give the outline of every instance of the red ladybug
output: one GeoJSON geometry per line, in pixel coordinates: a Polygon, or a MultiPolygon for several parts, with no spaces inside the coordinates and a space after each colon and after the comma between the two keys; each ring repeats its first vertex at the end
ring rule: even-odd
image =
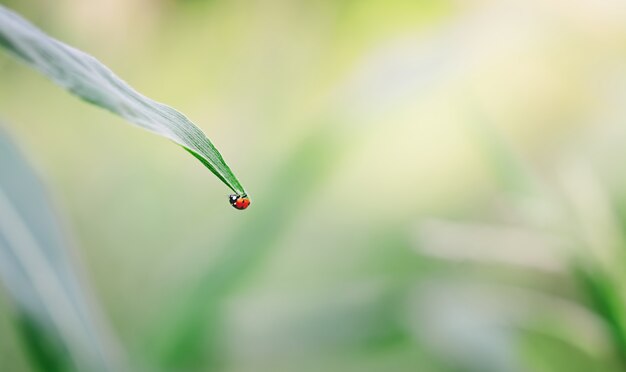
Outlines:
{"type": "Polygon", "coordinates": [[[250,204],[250,200],[247,196],[246,194],[241,195],[233,194],[229,196],[229,201],[230,203],[235,209],[242,210],[246,209],[250,204]]]}

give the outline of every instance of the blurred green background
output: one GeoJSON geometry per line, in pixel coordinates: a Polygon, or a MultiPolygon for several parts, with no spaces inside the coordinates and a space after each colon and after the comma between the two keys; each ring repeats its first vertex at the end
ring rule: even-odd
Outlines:
{"type": "MultiPolygon", "coordinates": [[[[58,39],[94,55],[143,94],[181,110],[204,130],[249,192],[253,205],[243,213],[229,207],[226,187],[186,152],[165,140],[128,125],[119,118],[76,99],[2,52],[0,56],[0,118],[46,181],[82,266],[83,278],[108,325],[122,364],[132,371],[613,371],[626,370],[626,188],[626,4],[618,0],[359,0],[288,1],[284,0],[115,0],[1,1],[58,39]]],[[[34,368],[16,329],[10,298],[0,291],[0,366],[3,371],[27,371],[34,368]]]]}

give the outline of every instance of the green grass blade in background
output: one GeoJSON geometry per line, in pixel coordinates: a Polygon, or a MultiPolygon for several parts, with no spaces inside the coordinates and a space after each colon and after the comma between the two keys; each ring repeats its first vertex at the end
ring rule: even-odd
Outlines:
{"type": "Polygon", "coordinates": [[[103,329],[98,323],[96,315],[90,307],[67,249],[67,243],[61,231],[57,216],[51,207],[43,187],[22,156],[4,132],[0,130],[0,279],[11,299],[17,312],[17,323],[26,347],[41,370],[74,371],[100,371],[115,370],[109,344],[103,329]]]}
{"type": "Polygon", "coordinates": [[[626,367],[626,320],[624,317],[624,306],[620,297],[620,293],[619,283],[612,282],[610,278],[604,273],[586,263],[575,262],[572,270],[575,278],[588,298],[590,308],[596,312],[606,323],[607,329],[612,341],[614,348],[622,367],[626,367]]]}
{"type": "Polygon", "coordinates": [[[237,234],[222,247],[223,254],[217,257],[195,285],[188,287],[186,293],[180,295],[180,299],[172,302],[172,308],[168,309],[166,319],[177,319],[169,327],[165,321],[158,321],[164,325],[158,329],[159,334],[150,338],[158,352],[164,359],[158,362],[169,370],[190,370],[199,365],[217,367],[222,361],[223,356],[219,354],[219,338],[224,317],[224,299],[231,294],[257,271],[275,246],[275,242],[297,218],[308,200],[330,177],[338,162],[349,148],[334,123],[329,121],[303,140],[288,157],[286,161],[272,177],[269,185],[265,188],[263,201],[247,218],[239,230],[247,234],[237,234]],[[283,202],[285,200],[298,200],[296,204],[283,202]],[[274,218],[265,218],[270,214],[274,218]]]}
{"type": "Polygon", "coordinates": [[[243,195],[245,191],[220,154],[203,132],[181,113],[168,106],[152,100],[140,94],[93,57],[50,37],[17,14],[0,5],[0,45],[17,57],[55,82],[84,100],[108,110],[138,126],[167,138],[180,145],[201,161],[204,165],[232,190],[243,195]]]}

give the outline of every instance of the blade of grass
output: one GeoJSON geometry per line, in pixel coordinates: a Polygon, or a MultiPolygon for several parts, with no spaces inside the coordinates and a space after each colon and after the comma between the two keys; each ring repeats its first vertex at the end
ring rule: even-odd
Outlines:
{"type": "Polygon", "coordinates": [[[142,95],[136,91],[95,58],[50,37],[17,14],[0,5],[0,45],[27,64],[72,93],[84,100],[118,115],[133,124],[169,139],[178,144],[197,158],[216,176],[236,193],[244,195],[245,191],[220,154],[203,132],[181,113],[170,107],[142,95]]]}
{"type": "Polygon", "coordinates": [[[45,192],[39,181],[19,152],[4,133],[0,130],[0,278],[17,309],[17,323],[23,336],[24,342],[34,360],[42,370],[81,370],[100,371],[113,370],[113,359],[96,317],[89,305],[72,261],[66,249],[67,245],[45,192]]]}
{"type": "Polygon", "coordinates": [[[573,273],[574,277],[579,283],[584,294],[588,297],[589,305],[606,323],[608,330],[613,342],[617,356],[622,367],[626,367],[626,323],[623,316],[624,312],[623,302],[620,296],[619,284],[614,283],[600,270],[587,264],[575,262],[573,265],[573,273]]]}
{"type": "Polygon", "coordinates": [[[307,200],[331,175],[339,159],[347,149],[337,132],[336,127],[325,125],[303,141],[273,177],[264,194],[263,202],[257,205],[254,212],[248,215],[239,231],[246,231],[246,234],[237,234],[222,247],[223,254],[216,259],[196,284],[187,289],[186,294],[179,294],[182,300],[173,302],[172,308],[165,311],[165,318],[170,321],[160,321],[159,334],[151,338],[157,355],[162,355],[161,365],[174,370],[191,370],[196,366],[218,365],[222,361],[218,351],[220,334],[223,317],[223,300],[254,274],[275,245],[276,241],[301,211],[307,200]],[[283,202],[286,200],[299,200],[296,204],[283,202]]]}

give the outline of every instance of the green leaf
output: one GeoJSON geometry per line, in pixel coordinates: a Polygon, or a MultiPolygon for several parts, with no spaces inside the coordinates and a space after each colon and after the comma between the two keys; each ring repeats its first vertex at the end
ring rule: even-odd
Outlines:
{"type": "Polygon", "coordinates": [[[590,264],[586,262],[574,262],[573,269],[574,278],[577,279],[590,302],[590,306],[606,323],[608,331],[613,341],[617,355],[622,366],[626,366],[626,321],[624,317],[624,306],[621,297],[621,289],[618,283],[614,283],[606,273],[590,264]]]}
{"type": "Polygon", "coordinates": [[[71,256],[67,250],[68,244],[57,221],[58,217],[49,202],[44,188],[23,157],[4,132],[0,130],[0,280],[6,289],[17,311],[16,321],[32,360],[37,363],[41,370],[52,371],[99,371],[116,370],[110,342],[89,301],[71,256]]]}
{"type": "Polygon", "coordinates": [[[302,140],[286,158],[285,162],[270,178],[271,182],[264,188],[262,202],[244,219],[238,231],[246,231],[246,234],[237,234],[221,248],[222,254],[214,258],[212,264],[206,268],[196,282],[177,293],[177,297],[165,311],[165,319],[174,319],[174,322],[159,319],[159,327],[155,327],[158,333],[150,338],[157,355],[163,358],[159,363],[168,370],[189,370],[195,365],[209,365],[214,368],[221,363],[220,332],[225,317],[223,306],[225,298],[251,278],[276,247],[276,242],[307,205],[307,202],[332,174],[339,159],[343,157],[349,148],[341,131],[337,131],[338,123],[328,118],[328,123],[321,124],[317,130],[302,140]],[[297,200],[297,203],[284,203],[283,200],[297,200]],[[274,218],[267,218],[268,213],[274,218]]]}
{"type": "Polygon", "coordinates": [[[142,95],[136,91],[95,58],[50,37],[17,14],[0,5],[0,45],[27,64],[40,72],[64,88],[86,101],[106,109],[122,117],[131,123],[169,139],[180,145],[198,159],[233,191],[245,195],[245,191],[220,154],[203,132],[181,113],[170,107],[142,95]]]}

